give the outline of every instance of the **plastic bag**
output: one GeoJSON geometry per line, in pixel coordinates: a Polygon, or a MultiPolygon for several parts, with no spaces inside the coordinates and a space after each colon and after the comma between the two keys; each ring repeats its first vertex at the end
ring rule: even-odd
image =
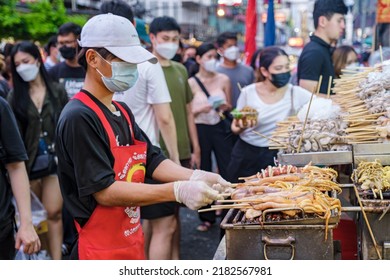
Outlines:
{"type": "MultiPolygon", "coordinates": [[[[47,212],[44,207],[43,205],[35,194],[31,191],[30,190],[31,204],[32,218],[32,222],[37,231],[38,235],[39,233],[47,231],[47,212]]],[[[18,209],[14,198],[13,201],[15,208],[15,214],[16,224],[18,228],[20,226],[20,222],[18,209]]]]}
{"type": "Polygon", "coordinates": [[[15,259],[16,260],[38,260],[38,256],[35,253],[30,255],[23,252],[24,248],[23,244],[22,244],[16,254],[15,259]]]}

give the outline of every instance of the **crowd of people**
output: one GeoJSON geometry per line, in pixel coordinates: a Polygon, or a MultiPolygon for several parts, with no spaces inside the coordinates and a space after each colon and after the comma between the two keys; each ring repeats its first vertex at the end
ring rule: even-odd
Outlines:
{"type": "MultiPolygon", "coordinates": [[[[30,190],[38,197],[47,212],[48,232],[48,251],[51,259],[180,259],[180,207],[187,207],[194,210],[210,205],[240,177],[250,176],[274,162],[276,151],[269,149],[269,141],[257,134],[270,136],[279,122],[294,114],[309,101],[321,75],[325,77],[318,92],[326,94],[332,79],[339,78],[343,70],[358,66],[358,55],[352,46],[336,46],[345,29],[344,15],[348,12],[342,0],[317,0],[313,14],[315,30],[299,59],[296,84],[293,80],[288,54],[279,46],[264,47],[254,53],[249,67],[242,63],[237,34],[226,31],[213,40],[197,46],[186,46],[181,43],[181,28],[175,19],[167,16],[157,17],[150,24],[148,37],[134,16],[132,9],[125,1],[115,0],[102,3],[98,15],[91,17],[83,27],[71,22],[59,26],[57,34],[49,39],[44,49],[44,57],[40,48],[29,40],[2,46],[0,60],[0,153],[1,157],[0,200],[0,259],[12,259],[23,243],[24,253],[31,254],[40,250],[40,241],[33,227],[30,206],[30,190]],[[240,110],[248,105],[258,111],[258,120],[246,122],[231,118],[230,110],[240,110]],[[21,217],[19,228],[15,227],[13,197],[21,217]]],[[[198,231],[207,231],[216,221],[216,212],[200,212],[198,231]]]]}

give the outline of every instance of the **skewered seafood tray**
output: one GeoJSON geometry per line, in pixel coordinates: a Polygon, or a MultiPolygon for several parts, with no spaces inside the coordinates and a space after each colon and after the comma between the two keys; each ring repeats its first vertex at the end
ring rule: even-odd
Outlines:
{"type": "Polygon", "coordinates": [[[387,197],[390,190],[390,166],[383,166],[379,160],[375,158],[375,161],[361,161],[353,172],[352,179],[355,184],[360,192],[360,197],[363,194],[371,194],[374,199],[384,199],[384,194],[385,192],[387,197]]]}
{"type": "Polygon", "coordinates": [[[226,257],[228,260],[247,259],[266,260],[270,259],[279,260],[287,259],[308,260],[327,260],[334,259],[333,234],[332,230],[338,224],[332,223],[326,230],[324,225],[298,223],[285,225],[275,222],[272,224],[248,223],[239,209],[230,209],[221,224],[221,228],[225,229],[226,257]],[[327,237],[325,241],[325,234],[327,237]]]}
{"type": "MultiPolygon", "coordinates": [[[[227,259],[333,259],[333,234],[332,229],[337,226],[341,212],[341,205],[340,200],[336,198],[336,194],[341,192],[340,186],[334,181],[337,176],[337,172],[330,168],[322,168],[308,164],[303,167],[278,165],[264,169],[252,176],[238,178],[245,182],[232,185],[233,191],[229,194],[232,199],[219,201],[222,205],[211,206],[211,209],[230,209],[220,226],[225,229],[225,238],[227,259]]],[[[199,210],[206,211],[210,209],[199,210]]]]}

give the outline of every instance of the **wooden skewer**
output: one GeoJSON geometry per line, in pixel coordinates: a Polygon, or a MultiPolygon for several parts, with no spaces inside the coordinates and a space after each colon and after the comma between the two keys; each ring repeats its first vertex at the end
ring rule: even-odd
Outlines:
{"type": "Polygon", "coordinates": [[[327,98],[329,99],[330,98],[330,94],[332,82],[332,76],[329,76],[329,82],[327,92],[327,98]]]}
{"type": "Polygon", "coordinates": [[[360,144],[375,143],[381,143],[384,141],[380,141],[377,140],[373,141],[348,141],[348,144],[360,144]]]}
{"type": "Polygon", "coordinates": [[[360,199],[360,197],[356,186],[354,185],[353,185],[358,202],[365,221],[370,234],[371,238],[373,242],[374,246],[375,249],[379,259],[381,260],[382,258],[377,245],[375,237],[373,233],[369,222],[365,212],[364,208],[360,199]]]}
{"type": "Polygon", "coordinates": [[[318,95],[319,94],[322,81],[322,77],[323,78],[321,74],[319,77],[319,81],[317,86],[316,95],[318,95]]]}
{"type": "Polygon", "coordinates": [[[253,130],[252,132],[266,139],[276,143],[283,146],[283,147],[287,148],[289,147],[285,144],[273,139],[258,132],[253,130]]]}

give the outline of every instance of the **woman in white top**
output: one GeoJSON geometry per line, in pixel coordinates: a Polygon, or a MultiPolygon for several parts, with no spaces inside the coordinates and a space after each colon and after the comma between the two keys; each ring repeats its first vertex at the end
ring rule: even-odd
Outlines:
{"type": "MultiPolygon", "coordinates": [[[[192,69],[196,74],[189,79],[189,84],[193,93],[194,97],[192,101],[192,111],[194,114],[198,135],[201,152],[201,164],[198,168],[208,171],[212,171],[212,164],[211,155],[214,151],[219,172],[221,176],[227,176],[227,166],[230,159],[230,155],[233,145],[233,138],[229,129],[221,118],[223,112],[230,110],[231,85],[228,77],[224,74],[215,72],[216,64],[217,51],[215,46],[210,43],[204,43],[197,48],[195,60],[197,61],[196,69],[192,69]]],[[[207,230],[215,221],[215,212],[206,212],[200,214],[200,218],[203,222],[197,230],[207,230]]]]}
{"type": "Polygon", "coordinates": [[[249,176],[254,174],[270,165],[274,165],[274,159],[277,154],[277,150],[270,150],[268,140],[254,133],[254,131],[258,132],[266,136],[271,137],[277,123],[294,114],[305,104],[310,100],[311,93],[304,89],[298,86],[294,86],[289,83],[290,77],[290,66],[288,56],[283,50],[277,47],[267,47],[260,54],[259,73],[260,81],[244,88],[241,93],[237,103],[237,109],[240,110],[245,106],[249,106],[259,111],[257,122],[248,122],[245,126],[241,120],[233,120],[231,128],[234,134],[239,134],[239,139],[234,146],[228,168],[229,179],[233,182],[237,182],[239,177],[249,176]]]}

